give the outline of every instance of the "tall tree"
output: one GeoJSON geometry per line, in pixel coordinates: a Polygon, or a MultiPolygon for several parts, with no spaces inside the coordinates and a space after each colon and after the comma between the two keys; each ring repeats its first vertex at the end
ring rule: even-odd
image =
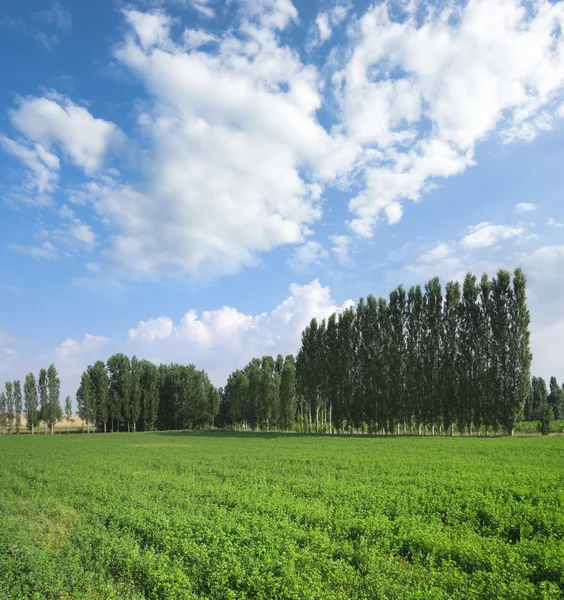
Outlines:
{"type": "Polygon", "coordinates": [[[509,317],[510,321],[509,332],[508,372],[506,377],[507,393],[503,410],[503,423],[507,432],[513,435],[515,423],[522,418],[525,402],[528,395],[531,376],[530,372],[532,359],[530,348],[530,315],[526,301],[526,278],[521,269],[516,269],[513,276],[513,285],[509,296],[509,317]]]}
{"type": "Polygon", "coordinates": [[[78,412],[83,424],[83,434],[84,432],[84,424],[86,424],[88,433],[90,433],[90,425],[93,419],[93,406],[94,402],[93,397],[94,395],[90,373],[90,369],[87,369],[82,375],[80,384],[76,394],[77,406],[78,412]]]}
{"type": "Polygon", "coordinates": [[[0,396],[0,429],[2,429],[2,433],[5,434],[7,427],[7,401],[5,393],[1,391],[0,396]]]}
{"type": "Polygon", "coordinates": [[[158,413],[159,397],[159,372],[157,367],[152,363],[146,360],[142,360],[139,364],[140,377],[139,376],[142,393],[142,416],[144,429],[150,431],[154,429],[158,413]]]}
{"type": "Polygon", "coordinates": [[[136,356],[133,356],[131,360],[131,391],[129,397],[129,401],[126,411],[127,415],[126,419],[128,423],[128,432],[131,424],[135,433],[136,429],[136,425],[141,415],[142,391],[140,379],[141,375],[141,369],[139,365],[139,361],[136,356]]]}
{"type": "Polygon", "coordinates": [[[64,410],[65,416],[67,423],[67,432],[70,433],[70,423],[72,416],[72,408],[71,397],[67,394],[65,401],[65,405],[64,410]]]}
{"type": "Polygon", "coordinates": [[[45,428],[45,433],[47,433],[47,420],[46,416],[48,413],[49,408],[48,407],[49,399],[47,383],[47,370],[43,368],[39,371],[38,384],[38,388],[40,407],[40,419],[44,422],[45,428]]]}
{"type": "Polygon", "coordinates": [[[102,426],[105,434],[107,430],[107,423],[109,419],[110,410],[109,403],[109,378],[106,366],[103,361],[97,361],[94,365],[88,368],[90,382],[92,393],[92,411],[88,414],[95,413],[92,419],[100,428],[102,426]]]}
{"type": "Polygon", "coordinates": [[[13,382],[14,409],[15,431],[19,434],[20,429],[23,406],[21,384],[19,380],[13,382]]]}
{"type": "Polygon", "coordinates": [[[473,421],[481,421],[479,416],[474,417],[474,412],[481,413],[479,389],[477,385],[479,369],[479,347],[480,337],[479,333],[480,309],[478,302],[480,291],[475,274],[467,273],[463,283],[460,308],[459,341],[459,367],[460,385],[456,410],[456,419],[458,428],[461,434],[466,430],[470,432],[473,421]]]}
{"type": "Polygon", "coordinates": [[[14,407],[13,388],[13,384],[10,380],[5,383],[6,410],[7,422],[7,426],[8,432],[11,432],[12,428],[14,424],[14,407]]]}
{"type": "Polygon", "coordinates": [[[441,424],[442,402],[440,391],[441,368],[442,306],[443,301],[441,284],[436,276],[425,285],[424,305],[424,351],[423,358],[424,368],[425,394],[428,404],[425,423],[431,425],[433,435],[436,427],[441,424]]]}
{"type": "Polygon", "coordinates": [[[558,420],[564,417],[564,391],[559,385],[557,381],[556,377],[552,376],[550,380],[550,392],[548,397],[548,401],[553,411],[554,418],[558,420]]]}
{"type": "Polygon", "coordinates": [[[281,376],[280,391],[280,426],[283,431],[291,431],[293,427],[295,417],[296,399],[295,380],[296,374],[295,363],[293,355],[287,355],[284,360],[281,376]]]}
{"type": "Polygon", "coordinates": [[[33,435],[35,432],[35,428],[39,423],[38,399],[37,386],[34,374],[30,372],[26,377],[24,387],[24,399],[27,427],[33,435]]]}
{"type": "Polygon", "coordinates": [[[406,345],[406,373],[407,387],[410,398],[412,420],[417,427],[419,435],[421,433],[421,426],[424,421],[425,411],[424,371],[422,352],[423,348],[423,294],[422,289],[419,285],[410,289],[408,295],[406,345]]]}
{"type": "Polygon", "coordinates": [[[60,404],[60,380],[55,366],[52,363],[47,370],[47,385],[48,395],[47,410],[44,416],[52,435],[54,432],[54,424],[62,418],[62,410],[60,404]]]}
{"type": "Polygon", "coordinates": [[[443,311],[442,344],[442,418],[445,429],[452,435],[457,406],[457,402],[459,391],[459,335],[461,295],[459,282],[449,282],[446,286],[446,293],[443,311]]]}
{"type": "MultiPolygon", "coordinates": [[[[110,381],[109,389],[110,393],[110,416],[112,424],[112,432],[115,422],[116,430],[119,431],[121,421],[122,417],[131,418],[128,407],[130,402],[131,384],[131,367],[129,358],[121,353],[111,356],[108,360],[107,365],[110,381]]],[[[131,424],[128,420],[128,426],[131,424]]]]}

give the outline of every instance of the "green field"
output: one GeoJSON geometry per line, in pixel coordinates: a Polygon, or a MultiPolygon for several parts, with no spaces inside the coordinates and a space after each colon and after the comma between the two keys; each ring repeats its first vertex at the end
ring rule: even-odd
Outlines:
{"type": "Polygon", "coordinates": [[[380,438],[221,433],[160,433],[139,434],[32,436],[0,436],[0,598],[157,598],[168,599],[201,598],[422,598],[564,598],[564,438],[380,438]]]}

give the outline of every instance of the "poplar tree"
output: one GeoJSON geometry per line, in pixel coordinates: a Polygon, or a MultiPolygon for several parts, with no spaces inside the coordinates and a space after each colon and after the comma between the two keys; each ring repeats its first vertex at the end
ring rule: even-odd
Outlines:
{"type": "Polygon", "coordinates": [[[293,355],[287,355],[284,360],[281,376],[280,389],[280,426],[283,431],[291,431],[294,425],[296,401],[295,381],[296,375],[295,361],[293,355]]]}
{"type": "Polygon", "coordinates": [[[88,433],[90,433],[90,426],[93,414],[93,391],[89,368],[82,375],[80,384],[76,394],[76,397],[78,413],[83,423],[83,433],[84,431],[84,424],[86,423],[88,433]]]}
{"type": "Polygon", "coordinates": [[[136,430],[136,426],[141,414],[142,391],[140,381],[141,370],[140,369],[139,362],[136,356],[133,356],[131,360],[131,391],[129,397],[129,402],[127,406],[127,410],[128,432],[130,429],[130,424],[132,424],[134,433],[136,430]]]}
{"type": "Polygon", "coordinates": [[[405,334],[407,310],[407,297],[404,289],[401,285],[390,294],[389,309],[389,332],[390,336],[388,349],[389,367],[389,389],[390,401],[388,423],[389,430],[393,431],[396,422],[399,434],[399,426],[402,425],[404,433],[406,432],[406,422],[408,418],[408,409],[406,397],[405,374],[406,350],[406,338],[405,334]]]}
{"type": "Polygon", "coordinates": [[[476,350],[476,390],[473,403],[473,421],[479,436],[481,424],[485,424],[487,436],[489,432],[489,425],[494,423],[495,404],[494,383],[495,379],[493,366],[492,345],[491,308],[491,283],[487,275],[483,273],[479,287],[479,300],[476,318],[478,322],[476,333],[477,337],[476,350]]]}
{"type": "Polygon", "coordinates": [[[411,415],[420,435],[421,427],[424,421],[425,406],[425,397],[423,373],[424,369],[422,357],[423,343],[423,294],[422,289],[419,285],[409,290],[407,307],[406,358],[407,386],[411,399],[411,415]]]}
{"type": "Polygon", "coordinates": [[[550,380],[550,392],[548,397],[548,401],[553,411],[554,419],[559,420],[564,416],[564,391],[559,385],[556,377],[552,376],[550,380]]]}
{"type": "Polygon", "coordinates": [[[49,400],[47,384],[47,370],[43,368],[39,371],[38,383],[38,387],[40,406],[40,418],[44,423],[45,429],[45,433],[47,433],[47,415],[49,410],[48,405],[49,400]]]}
{"type": "Polygon", "coordinates": [[[70,422],[72,415],[72,408],[71,397],[67,394],[65,401],[65,405],[64,410],[65,416],[67,423],[67,432],[70,433],[70,422]]]}
{"type": "Polygon", "coordinates": [[[37,386],[36,380],[34,374],[31,372],[27,374],[24,385],[24,399],[27,427],[33,435],[35,432],[35,428],[39,423],[38,399],[37,386]]]}
{"type": "Polygon", "coordinates": [[[525,403],[528,393],[531,376],[530,372],[532,359],[530,348],[530,316],[526,301],[526,278],[521,269],[516,269],[513,276],[513,287],[512,292],[509,296],[509,314],[510,318],[509,337],[510,346],[509,351],[509,373],[507,377],[508,393],[504,414],[504,424],[508,432],[513,436],[515,423],[522,418],[525,403]]]}
{"type": "MultiPolygon", "coordinates": [[[[112,356],[108,359],[107,366],[109,374],[109,380],[110,416],[113,432],[114,422],[118,433],[120,427],[121,419],[128,410],[123,408],[128,406],[130,401],[131,385],[131,367],[129,358],[120,352],[112,356]]],[[[129,411],[126,416],[130,417],[129,411]]]]}
{"type": "Polygon", "coordinates": [[[55,366],[52,363],[47,370],[47,389],[48,393],[47,410],[45,416],[46,422],[53,436],[55,423],[62,418],[62,412],[60,404],[60,380],[55,366]]]}
{"type": "Polygon", "coordinates": [[[442,288],[439,280],[436,276],[425,285],[424,306],[424,346],[423,361],[424,365],[425,389],[428,406],[426,413],[425,424],[431,424],[433,435],[436,426],[440,424],[442,399],[440,393],[441,361],[441,338],[442,310],[442,288]]]}
{"type": "Polygon", "coordinates": [[[474,411],[481,412],[479,396],[479,391],[477,387],[479,367],[479,316],[480,308],[478,304],[480,289],[477,284],[475,275],[467,273],[463,283],[460,310],[459,343],[459,365],[460,385],[456,410],[457,424],[460,433],[470,429],[474,419],[474,411]]]}
{"type": "Polygon", "coordinates": [[[89,414],[93,413],[92,421],[102,426],[105,434],[107,430],[107,424],[109,417],[109,378],[106,366],[103,361],[97,361],[94,365],[88,367],[88,371],[92,393],[91,406],[92,404],[92,410],[89,414]]]}
{"type": "Polygon", "coordinates": [[[449,282],[446,287],[445,301],[443,309],[442,350],[442,393],[443,405],[442,416],[444,427],[453,436],[453,425],[457,408],[457,401],[459,393],[459,340],[461,293],[459,282],[449,282]]]}
{"type": "Polygon", "coordinates": [[[13,384],[10,380],[5,383],[6,410],[7,422],[7,428],[9,433],[11,433],[14,422],[14,407],[13,388],[13,384]]]}
{"type": "Polygon", "coordinates": [[[2,433],[6,435],[7,423],[7,401],[5,393],[1,391],[0,396],[0,429],[2,429],[2,433]]]}
{"type": "Polygon", "coordinates": [[[14,409],[15,429],[16,433],[19,434],[20,429],[23,406],[21,384],[19,380],[13,382],[14,409]]]}
{"type": "Polygon", "coordinates": [[[146,360],[142,360],[139,364],[142,405],[142,417],[145,430],[153,431],[157,419],[159,402],[159,372],[157,367],[152,363],[146,360]]]}

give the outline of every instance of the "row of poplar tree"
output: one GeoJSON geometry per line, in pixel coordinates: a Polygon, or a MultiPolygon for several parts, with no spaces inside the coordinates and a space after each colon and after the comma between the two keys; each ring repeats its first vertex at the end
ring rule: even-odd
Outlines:
{"type": "MultiPolygon", "coordinates": [[[[4,391],[0,393],[0,428],[4,433],[11,432],[19,433],[22,415],[25,416],[27,428],[33,433],[41,421],[53,432],[54,424],[61,419],[63,414],[60,404],[60,380],[55,366],[51,365],[48,369],[41,369],[37,380],[33,373],[29,373],[25,379],[23,390],[20,381],[6,381],[4,391]]],[[[65,404],[65,413],[68,419],[72,413],[71,397],[67,396],[65,404]]]]}
{"type": "MultiPolygon", "coordinates": [[[[443,290],[438,277],[407,291],[401,286],[391,292],[388,299],[371,297],[318,323],[314,318],[303,332],[301,347],[297,355],[255,358],[246,367],[231,373],[224,389],[213,387],[206,372],[191,365],[158,365],[119,353],[88,367],[82,375],[76,398],[78,411],[88,430],[108,431],[200,428],[210,426],[309,432],[453,433],[455,427],[459,432],[501,431],[511,433],[517,420],[557,417],[564,411],[564,393],[553,377],[550,396],[542,378],[530,378],[529,315],[526,303],[526,278],[518,268],[513,275],[501,269],[495,277],[467,275],[462,285],[450,281],[443,290]]],[[[41,371],[37,382],[30,372],[24,384],[25,410],[30,430],[42,419],[52,428],[60,416],[59,381],[54,365],[41,371]]],[[[22,411],[22,396],[19,382],[6,383],[6,392],[0,396],[0,421],[22,411]]],[[[66,399],[65,412],[70,411],[70,398],[66,399]]]]}
{"type": "Polygon", "coordinates": [[[479,280],[469,272],[462,285],[450,281],[443,290],[438,278],[431,279],[424,287],[415,286],[407,291],[401,286],[390,293],[388,300],[372,296],[320,323],[313,319],[302,335],[302,344],[295,361],[290,357],[254,359],[246,368],[234,372],[226,383],[219,420],[224,425],[268,429],[274,426],[287,431],[296,425],[300,431],[334,432],[353,431],[395,433],[436,431],[452,433],[455,427],[460,431],[501,430],[512,434],[516,422],[521,419],[531,390],[529,332],[530,317],[526,302],[526,277],[518,268],[513,275],[502,269],[491,280],[486,274],[479,280]]]}

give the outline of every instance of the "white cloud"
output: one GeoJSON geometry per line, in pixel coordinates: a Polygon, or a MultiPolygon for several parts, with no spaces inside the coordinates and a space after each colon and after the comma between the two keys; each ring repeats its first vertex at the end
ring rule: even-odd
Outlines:
{"type": "Polygon", "coordinates": [[[346,17],[348,12],[353,8],[350,2],[344,3],[336,2],[331,8],[319,13],[315,20],[315,26],[309,30],[310,39],[307,45],[308,52],[325,42],[331,37],[334,30],[343,22],[346,17]]]}
{"type": "Polygon", "coordinates": [[[515,211],[518,213],[522,213],[536,211],[537,207],[535,204],[531,203],[523,202],[525,203],[518,203],[515,207],[515,211]]]}
{"type": "Polygon", "coordinates": [[[162,44],[167,42],[172,21],[170,17],[164,13],[159,11],[145,13],[134,10],[126,10],[122,12],[131,26],[135,31],[139,39],[140,44],[145,51],[156,45],[162,44]]]}
{"type": "Polygon", "coordinates": [[[11,348],[5,347],[3,350],[4,355],[9,357],[13,357],[18,355],[17,351],[11,348]]]}
{"type": "Polygon", "coordinates": [[[344,266],[351,264],[351,260],[349,252],[351,240],[349,236],[343,235],[334,235],[329,237],[333,245],[332,250],[340,264],[344,266]]]}
{"type": "Polygon", "coordinates": [[[53,144],[60,146],[73,163],[83,168],[87,174],[92,174],[100,168],[107,152],[111,146],[121,142],[122,134],[114,124],[92,116],[86,108],[76,105],[68,99],[52,93],[51,97],[28,97],[20,100],[18,109],[11,112],[11,119],[14,126],[30,140],[48,148],[53,144]]]}
{"type": "Polygon", "coordinates": [[[357,151],[339,136],[331,137],[316,120],[315,112],[322,102],[314,69],[303,66],[295,52],[281,45],[273,32],[297,16],[290,2],[273,1],[245,4],[245,15],[254,21],[243,20],[238,37],[226,32],[219,42],[216,53],[189,51],[167,38],[148,49],[129,36],[116,53],[121,63],[134,72],[145,85],[153,101],[139,117],[140,128],[152,145],[143,166],[144,180],[136,185],[111,182],[90,187],[86,194],[105,223],[115,232],[104,256],[117,270],[130,276],[149,279],[183,271],[204,276],[236,271],[240,266],[257,264],[256,254],[282,245],[303,243],[310,231],[308,226],[321,216],[319,201],[323,183],[347,171],[357,151]]]}
{"type": "Polygon", "coordinates": [[[467,248],[481,248],[491,246],[501,241],[524,234],[525,230],[521,227],[515,227],[500,225],[496,225],[489,222],[483,222],[475,226],[470,227],[467,234],[461,240],[462,245],[467,248]]]}
{"type": "Polygon", "coordinates": [[[310,240],[295,249],[292,259],[288,261],[291,267],[297,269],[301,269],[308,266],[319,264],[328,257],[328,254],[324,247],[318,241],[310,240]]]}
{"type": "Polygon", "coordinates": [[[356,218],[350,225],[358,234],[370,236],[381,212],[390,204],[404,198],[416,200],[435,178],[452,176],[472,165],[475,144],[497,129],[505,140],[530,139],[539,131],[551,128],[555,97],[561,95],[564,82],[564,38],[552,34],[564,24],[564,4],[540,0],[534,3],[523,3],[518,0],[471,0],[461,4],[447,3],[441,8],[416,2],[402,4],[409,16],[401,22],[392,17],[395,3],[383,1],[371,7],[359,20],[353,36],[350,57],[345,67],[333,75],[347,135],[369,147],[371,154],[366,154],[365,188],[349,205],[356,218]]]}
{"type": "Polygon", "coordinates": [[[144,355],[152,354],[165,361],[175,360],[192,361],[208,370],[217,384],[223,384],[230,371],[246,364],[252,357],[272,354],[298,352],[302,331],[313,317],[319,320],[326,318],[332,313],[352,304],[352,299],[337,307],[331,298],[329,288],[321,285],[317,279],[309,284],[301,286],[296,284],[290,285],[290,296],[272,311],[254,315],[247,315],[234,308],[229,307],[203,312],[200,318],[195,310],[188,311],[177,325],[168,317],[161,317],[147,321],[141,321],[137,327],[129,330],[129,339],[133,345],[131,350],[144,355]]]}
{"type": "Polygon", "coordinates": [[[556,221],[554,218],[550,217],[547,222],[547,225],[551,227],[559,228],[564,227],[564,224],[556,221]]]}
{"type": "Polygon", "coordinates": [[[48,26],[53,26],[68,34],[72,31],[72,15],[66,10],[65,10],[59,0],[56,0],[53,4],[50,9],[35,13],[34,16],[37,20],[48,26]]]}
{"type": "Polygon", "coordinates": [[[27,192],[36,190],[39,195],[31,200],[31,203],[35,203],[41,205],[49,202],[46,195],[54,190],[58,179],[58,171],[60,166],[58,157],[48,151],[40,144],[36,144],[29,147],[20,144],[9,138],[0,135],[0,144],[6,152],[19,159],[30,171],[27,183],[22,188],[27,192]]]}
{"type": "Polygon", "coordinates": [[[425,251],[419,258],[420,261],[426,263],[432,263],[444,260],[452,254],[452,250],[449,244],[444,243],[440,243],[429,250],[425,251]]]}
{"type": "Polygon", "coordinates": [[[212,2],[209,0],[189,0],[189,4],[202,16],[209,19],[214,17],[215,13],[213,9],[210,5],[212,2]]]}
{"type": "Polygon", "coordinates": [[[106,346],[111,341],[108,337],[86,334],[82,342],[77,341],[70,338],[65,339],[55,351],[56,356],[59,361],[64,361],[68,359],[86,356],[97,353],[102,348],[106,346]]]}
{"type": "Polygon", "coordinates": [[[94,249],[96,242],[96,237],[90,225],[84,223],[81,219],[77,217],[76,213],[66,205],[62,205],[59,210],[59,215],[69,222],[64,224],[54,232],[54,236],[68,246],[75,249],[90,251],[94,249]]]}
{"type": "Polygon", "coordinates": [[[29,256],[33,258],[38,258],[50,260],[59,260],[59,255],[55,247],[49,242],[44,242],[41,246],[14,244],[9,245],[9,248],[21,254],[29,256]]]}

